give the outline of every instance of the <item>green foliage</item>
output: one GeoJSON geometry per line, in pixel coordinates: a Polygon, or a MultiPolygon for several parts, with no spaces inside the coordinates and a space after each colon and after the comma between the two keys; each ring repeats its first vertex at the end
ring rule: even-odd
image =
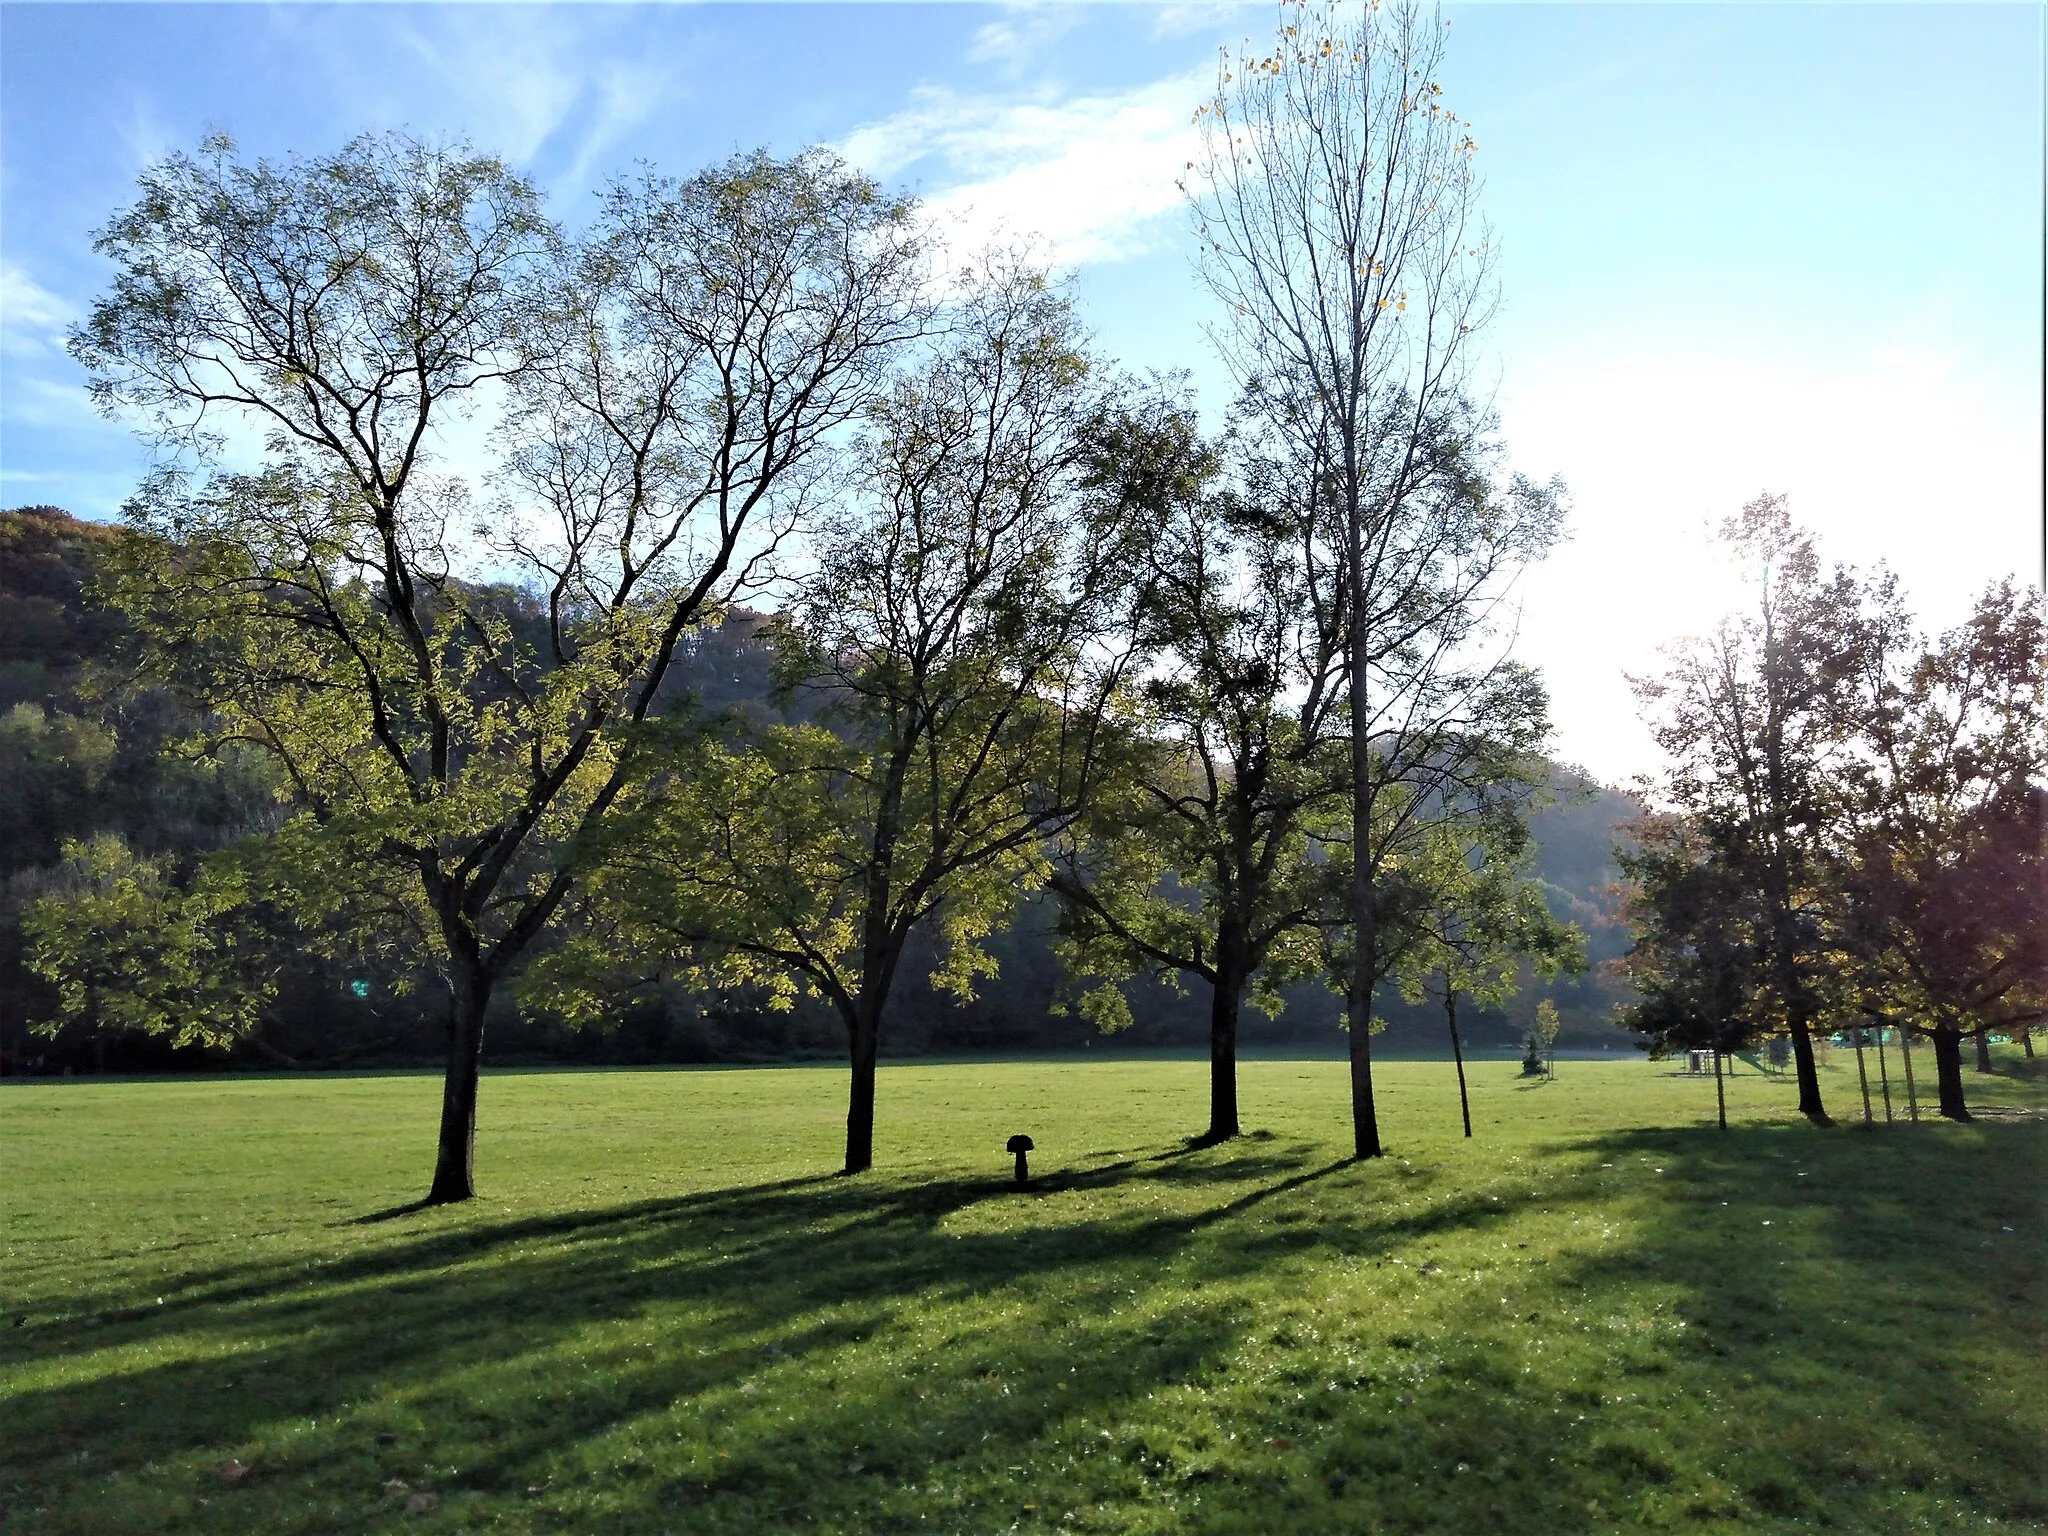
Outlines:
{"type": "Polygon", "coordinates": [[[859,489],[825,515],[815,538],[817,565],[774,633],[783,701],[818,723],[735,724],[723,738],[677,732],[647,739],[637,811],[600,850],[591,879],[595,917],[587,939],[548,959],[535,994],[586,1016],[604,1007],[603,980],[627,953],[652,974],[676,964],[721,986],[761,985],[785,1003],[801,988],[838,1009],[857,1048],[871,1050],[901,957],[915,929],[935,939],[934,983],[964,999],[994,970],[984,942],[1046,877],[1044,841],[1080,804],[1115,736],[1120,655],[1105,645],[1144,519],[1100,446],[1108,411],[1066,299],[1029,270],[997,265],[963,296],[948,343],[870,411],[859,489]]]}
{"type": "Polygon", "coordinates": [[[1781,1002],[1768,983],[1771,960],[1769,918],[1759,893],[1742,879],[1691,821],[1669,817],[1645,817],[1634,824],[1635,844],[1619,854],[1630,885],[1627,911],[1636,938],[1624,965],[1637,996],[1623,1017],[1628,1026],[1648,1040],[1653,1058],[1695,1048],[1731,1053],[1787,1028],[1781,1002]]]}
{"type": "Polygon", "coordinates": [[[31,903],[23,918],[33,968],[57,986],[61,1011],[43,1029],[52,1035],[65,1024],[86,1023],[104,1031],[130,1030],[170,1036],[176,1044],[226,1044],[254,1030],[276,985],[243,918],[247,889],[232,871],[214,866],[183,890],[169,881],[165,858],[138,858],[115,836],[102,834],[85,843],[67,843],[57,888],[31,903]]]}
{"type": "Polygon", "coordinates": [[[1321,955],[1318,937],[1332,898],[1324,844],[1339,831],[1344,755],[1332,729],[1338,650],[1302,552],[1314,492],[1232,445],[1223,453],[1199,443],[1187,419],[1175,416],[1130,455],[1160,465],[1154,476],[1162,516],[1131,624],[1149,662],[1135,725],[1144,741],[1125,756],[1059,851],[1062,957],[1076,976],[1097,982],[1083,1002],[1084,1014],[1112,1028],[1129,1024],[1128,1008],[1110,1000],[1114,983],[1140,972],[1208,981],[1229,1021],[1246,990],[1261,1010],[1277,1016],[1284,984],[1317,973],[1321,955]]]}
{"type": "Polygon", "coordinates": [[[196,449],[197,472],[172,453],[136,497],[105,585],[139,637],[145,676],[183,690],[207,717],[202,747],[248,744],[274,759],[297,810],[267,862],[278,893],[315,913],[378,911],[447,982],[453,1026],[438,1198],[466,1198],[475,1075],[489,997],[560,914],[579,854],[625,789],[624,744],[651,710],[682,635],[732,602],[805,504],[837,435],[874,395],[893,349],[921,330],[928,311],[909,208],[825,153],[740,157],[681,183],[645,174],[614,189],[574,243],[543,217],[532,187],[491,156],[390,135],[361,137],[320,159],[246,163],[223,136],[145,170],[139,199],[100,232],[117,277],[71,342],[105,408],[137,414],[165,449],[196,449]],[[502,391],[491,458],[469,466],[437,458],[450,426],[502,391]],[[262,442],[261,467],[239,474],[218,469],[226,427],[262,442]],[[473,509],[462,471],[483,472],[497,504],[473,509]]]}
{"type": "MultiPolygon", "coordinates": [[[[1439,823],[1414,857],[1399,865],[1393,887],[1402,897],[1387,950],[1398,959],[1401,989],[1412,1001],[1421,998],[1430,979],[1481,1006],[1501,1004],[1532,974],[1547,979],[1584,970],[1585,935],[1550,911],[1541,883],[1528,874],[1535,851],[1519,804],[1503,800],[1484,817],[1439,823]]],[[[1536,1004],[1539,1015],[1547,1008],[1554,1039],[1558,1010],[1550,998],[1536,1004]]]]}

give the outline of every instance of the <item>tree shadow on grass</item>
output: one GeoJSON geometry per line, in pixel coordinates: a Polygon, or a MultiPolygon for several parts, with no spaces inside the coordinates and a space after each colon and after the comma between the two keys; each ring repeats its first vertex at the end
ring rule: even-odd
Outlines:
{"type": "Polygon", "coordinates": [[[1181,1210],[1122,1200],[1019,1226],[989,1218],[1058,1207],[984,1180],[801,1180],[389,1238],[370,1251],[327,1262],[235,1265],[190,1278],[171,1305],[113,1317],[92,1332],[43,1324],[17,1343],[33,1354],[90,1346],[122,1351],[101,1374],[12,1394],[9,1458],[26,1531],[92,1528],[320,1530],[396,1517],[380,1491],[394,1479],[506,1501],[538,1527],[602,1520],[658,1529],[657,1513],[693,1509],[692,1529],[802,1528],[827,1512],[850,1530],[873,1522],[905,1478],[989,1476],[989,1458],[1014,1460],[1059,1425],[1112,1420],[1153,1391],[1214,1375],[1258,1309],[1233,1281],[1320,1246],[1360,1253],[1405,1235],[1363,1212],[1336,1221],[1258,1218],[1357,1164],[1314,1161],[1314,1147],[1258,1145],[1193,1158],[1140,1156],[1062,1172],[1050,1196],[1152,1189],[1193,1195],[1181,1210]],[[224,1490],[206,1471],[233,1455],[257,1466],[246,1483],[224,1490]],[[576,1508],[542,1519],[557,1483],[578,1488],[576,1508]]]}
{"type": "Polygon", "coordinates": [[[1884,1530],[2036,1527],[2048,1515],[2043,1305],[2048,1299],[2039,1190],[2048,1186],[2048,1141],[2037,1128],[1917,1127],[1894,1134],[1819,1133],[1791,1123],[1621,1132],[1579,1144],[1608,1167],[1588,1176],[1626,1187],[1656,1181],[1655,1197],[1635,1201],[1633,1242],[1577,1257],[1558,1274],[1566,1290],[1599,1297],[1627,1288],[1656,1296],[1672,1328],[1618,1338],[1594,1401],[1645,1396],[1668,1405],[1665,1416],[1612,1413],[1591,1450],[1630,1470],[1644,1495],[1656,1498],[1681,1460],[1712,1466],[1715,1476],[1693,1502],[1746,1525],[1884,1530]]]}
{"type": "Polygon", "coordinates": [[[89,1380],[48,1379],[11,1396],[0,1497],[11,1531],[457,1529],[749,1532],[820,1530],[1368,1531],[1789,1528],[1827,1516],[1858,1531],[2028,1518],[2022,1453],[2039,1421],[1983,1384],[1986,1365],[2039,1374],[2034,1313],[1995,1292],[2005,1258],[1977,1229],[2040,1184],[2036,1128],[1950,1128],[1890,1144],[1788,1127],[1609,1135],[1560,1149],[1561,1178],[1520,1188],[1458,1185],[1456,1165],[1334,1162],[1315,1144],[1239,1143],[1192,1156],[1141,1149],[1049,1175],[1054,1187],[1023,1197],[996,1179],[797,1179],[525,1219],[379,1225],[374,1248],[324,1262],[249,1263],[190,1276],[167,1304],[85,1333],[70,1325],[17,1330],[32,1364],[58,1350],[117,1349],[89,1380]],[[1572,1246],[1517,1277],[1464,1274],[1451,1254],[1514,1249],[1521,1222],[1612,1212],[1619,1200],[1637,1227],[1625,1244],[1572,1246]],[[1351,1291],[1384,1296],[1388,1325],[1346,1334],[1339,1321],[1351,1291]],[[408,1516],[396,1480],[440,1496],[437,1510],[408,1516]],[[232,1489],[212,1469],[232,1454],[256,1469],[232,1489]],[[1638,1299],[1639,1315],[1591,1316],[1618,1296],[1638,1299]]]}

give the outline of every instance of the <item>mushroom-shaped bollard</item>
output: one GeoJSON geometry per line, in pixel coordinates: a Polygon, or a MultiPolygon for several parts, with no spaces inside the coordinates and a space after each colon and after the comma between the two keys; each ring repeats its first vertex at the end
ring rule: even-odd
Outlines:
{"type": "Polygon", "coordinates": [[[1028,1135],[1019,1134],[1011,1137],[1005,1149],[1015,1155],[1015,1181],[1020,1188],[1028,1184],[1027,1154],[1033,1149],[1034,1143],[1028,1135]]]}

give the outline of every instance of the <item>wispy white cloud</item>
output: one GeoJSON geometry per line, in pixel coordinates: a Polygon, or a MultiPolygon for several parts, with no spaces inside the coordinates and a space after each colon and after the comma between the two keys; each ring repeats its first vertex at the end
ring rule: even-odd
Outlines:
{"type": "Polygon", "coordinates": [[[558,130],[576,104],[583,86],[582,71],[569,62],[578,55],[567,47],[555,20],[537,7],[484,8],[452,7],[421,12],[417,21],[393,27],[395,40],[410,54],[415,70],[433,78],[441,95],[431,108],[438,116],[452,116],[465,123],[475,138],[517,162],[528,162],[558,130]]]}
{"type": "Polygon", "coordinates": [[[1189,0],[1189,3],[1167,4],[1159,7],[1154,19],[1153,32],[1154,39],[1185,36],[1212,31],[1251,15],[1259,16],[1261,29],[1270,23],[1272,7],[1257,0],[1189,0]]]}
{"type": "Polygon", "coordinates": [[[948,241],[966,250],[1003,239],[1036,238],[1058,264],[1110,261],[1144,250],[1157,238],[1163,219],[1182,205],[1176,182],[1193,150],[1192,112],[1208,85],[1206,70],[1166,78],[1120,93],[1023,99],[921,86],[905,110],[855,130],[838,147],[848,159],[882,178],[923,180],[929,209],[948,241]]]}
{"type": "Polygon", "coordinates": [[[461,135],[516,164],[542,174],[557,193],[577,190],[605,168],[604,156],[671,99],[678,86],[671,66],[621,42],[634,13],[613,7],[455,6],[379,9],[375,31],[364,28],[361,12],[331,7],[281,7],[271,14],[296,56],[314,53],[323,60],[321,78],[342,132],[369,126],[461,135]]]}
{"type": "Polygon", "coordinates": [[[78,317],[78,311],[71,303],[37,283],[22,264],[12,259],[0,258],[0,353],[17,358],[45,358],[62,352],[66,330],[78,317]]]}
{"type": "Polygon", "coordinates": [[[1005,4],[1003,15],[979,28],[969,47],[969,62],[1000,64],[1014,74],[1034,62],[1085,18],[1080,8],[1073,5],[1042,5],[1028,2],[1005,4]]]}
{"type": "Polygon", "coordinates": [[[608,63],[597,75],[592,87],[597,97],[595,110],[582,130],[574,159],[566,178],[571,185],[586,186],[592,179],[599,156],[610,150],[652,115],[674,86],[670,70],[649,61],[608,63]]]}

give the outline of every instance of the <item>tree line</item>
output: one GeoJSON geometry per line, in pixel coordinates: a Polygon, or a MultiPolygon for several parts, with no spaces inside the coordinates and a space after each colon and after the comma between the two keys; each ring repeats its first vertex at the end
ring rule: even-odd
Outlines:
{"type": "Polygon", "coordinates": [[[2042,700],[2048,663],[2040,595],[2008,579],[1987,586],[1961,624],[1932,638],[1917,631],[1892,572],[1828,568],[1781,498],[1764,496],[1724,523],[1721,538],[1749,579],[1751,605],[1671,655],[1668,670],[1636,684],[1671,767],[1623,855],[1634,944],[1623,966],[1640,995],[1627,1018],[1662,1049],[1703,1048],[1724,1054],[1774,1037],[1790,1043],[1802,1113],[1827,1125],[1815,1055],[1816,1037],[1843,1031],[1856,1047],[1897,1034],[1909,1075],[1913,1039],[1931,1044],[1941,1115],[1965,1120],[1962,1042],[1974,1041],[1980,1070],[1991,1071],[1991,1036],[2010,1036],[2033,1058],[2032,1032],[2048,1018],[2048,740],[2042,700]]]}
{"type": "MultiPolygon", "coordinates": [[[[175,1033],[133,1031],[91,1006],[64,1019],[54,985],[27,967],[21,919],[28,907],[78,875],[63,850],[101,838],[150,859],[174,885],[224,843],[270,826],[278,810],[276,779],[261,759],[244,753],[227,764],[171,749],[197,732],[201,716],[168,691],[135,683],[121,614],[93,600],[101,555],[120,532],[46,506],[0,512],[0,1072],[211,1070],[238,1066],[320,1068],[423,1062],[438,1035],[441,1008],[430,976],[400,953],[366,954],[294,920],[261,937],[280,962],[257,1028],[229,1040],[180,1046],[175,1033]]],[[[826,1005],[801,993],[779,1010],[761,987],[670,977],[616,997],[597,1027],[572,1027],[531,999],[500,998],[488,1023],[496,1060],[526,1063],[707,1063],[829,1058],[843,1047],[843,1031],[826,1005]]],[[[1001,978],[966,1000],[930,981],[937,963],[925,934],[913,933],[882,1050],[902,1054],[1083,1049],[1103,1037],[1083,1004],[1095,984],[1060,956],[1059,900],[1046,888],[1027,895],[985,942],[1001,978]]],[[[1605,892],[1615,876],[1608,829],[1636,811],[1635,801],[1554,763],[1530,824],[1537,889],[1557,915],[1585,929],[1593,970],[1551,981],[1525,976],[1506,999],[1463,1009],[1463,1028],[1492,1052],[1521,1039],[1544,995],[1560,1003],[1567,1045],[1627,1047],[1607,1022],[1621,990],[1601,965],[1627,947],[1605,892]]],[[[687,637],[655,708],[724,718],[787,719],[799,709],[775,696],[778,664],[770,615],[741,607],[687,637]]],[[[1131,1020],[1114,1038],[1140,1047],[1195,1046],[1211,1036],[1208,988],[1139,974],[1115,988],[1131,1020]]],[[[1268,1049],[1326,1050],[1342,1002],[1314,975],[1279,984],[1275,1011],[1247,1009],[1246,1038],[1268,1049]]],[[[1409,999],[1385,987],[1376,1005],[1396,1050],[1441,1050],[1445,1034],[1440,997],[1409,999]]]]}

